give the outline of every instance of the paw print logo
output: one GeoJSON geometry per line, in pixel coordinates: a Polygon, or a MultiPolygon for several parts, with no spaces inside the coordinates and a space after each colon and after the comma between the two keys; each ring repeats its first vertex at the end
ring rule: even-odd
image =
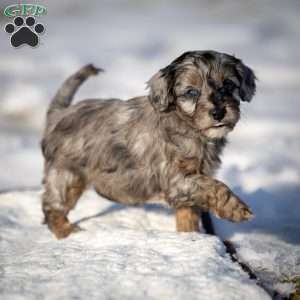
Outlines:
{"type": "Polygon", "coordinates": [[[44,25],[40,23],[35,24],[37,23],[34,17],[30,16],[26,18],[25,23],[23,17],[18,16],[14,19],[13,23],[9,23],[5,25],[5,30],[8,34],[12,34],[11,37],[11,45],[14,47],[18,47],[24,44],[26,44],[32,47],[34,47],[38,45],[39,41],[39,35],[43,33],[45,30],[44,25]]]}

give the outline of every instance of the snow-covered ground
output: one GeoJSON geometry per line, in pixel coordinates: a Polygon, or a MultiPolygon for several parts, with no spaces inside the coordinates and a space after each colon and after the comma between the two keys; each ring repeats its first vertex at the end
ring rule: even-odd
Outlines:
{"type": "Polygon", "coordinates": [[[146,208],[130,208],[99,199],[96,194],[89,192],[81,201],[71,218],[79,223],[86,230],[72,236],[68,240],[56,241],[45,226],[41,226],[42,216],[40,206],[39,193],[25,192],[27,193],[13,193],[0,196],[0,222],[1,228],[0,251],[0,291],[1,299],[115,299],[223,299],[270,299],[269,295],[252,281],[248,277],[237,264],[233,264],[221,241],[217,237],[195,234],[176,234],[173,229],[175,226],[172,212],[150,203],[146,208]]]}
{"type": "MultiPolygon", "coordinates": [[[[212,49],[236,54],[255,70],[259,79],[256,96],[252,103],[242,105],[243,115],[239,125],[230,136],[230,142],[223,156],[223,164],[218,176],[230,186],[253,208],[256,218],[247,224],[232,224],[214,219],[217,231],[221,236],[234,242],[241,260],[249,264],[265,282],[275,289],[284,289],[280,284],[282,279],[300,274],[300,109],[299,105],[300,83],[300,2],[296,0],[210,1],[129,1],[124,0],[100,1],[61,0],[38,1],[48,7],[48,15],[39,19],[47,28],[37,49],[25,47],[13,49],[4,30],[0,30],[0,191],[24,187],[40,187],[43,163],[39,148],[39,140],[43,126],[46,107],[59,84],[71,73],[85,63],[91,62],[106,69],[106,73],[90,80],[81,88],[75,99],[112,96],[126,98],[145,93],[145,82],[158,70],[184,51],[194,49],[212,49]]],[[[1,196],[1,232],[0,267],[3,261],[5,272],[0,281],[0,291],[13,294],[16,285],[15,298],[21,297],[20,291],[34,288],[34,281],[38,281],[40,295],[52,289],[56,274],[63,287],[61,293],[79,293],[79,289],[85,289],[71,273],[73,267],[75,276],[83,268],[88,279],[98,284],[93,286],[92,294],[114,291],[116,296],[134,289],[141,278],[148,278],[147,285],[139,283],[137,292],[150,290],[149,298],[163,298],[165,286],[181,299],[189,295],[190,291],[204,295],[201,268],[218,268],[221,277],[208,276],[212,283],[228,279],[228,296],[231,292],[231,285],[239,276],[243,277],[224,255],[224,250],[218,240],[201,236],[194,238],[173,233],[173,219],[164,211],[147,209],[147,218],[141,209],[123,209],[117,212],[109,211],[106,225],[102,224],[102,216],[82,224],[89,230],[62,242],[56,242],[39,223],[40,216],[37,194],[19,194],[1,196]],[[137,272],[151,257],[157,266],[162,265],[162,273],[145,266],[147,276],[137,272]],[[96,263],[92,260],[98,250],[110,257],[96,263]],[[199,245],[199,255],[189,257],[182,254],[199,245]],[[67,269],[67,281],[62,281],[64,265],[67,269]],[[136,252],[143,255],[134,262],[132,255],[136,252]],[[187,276],[185,265],[197,276],[187,276]],[[171,252],[171,261],[164,258],[165,252],[171,252]],[[76,284],[67,289],[66,285],[74,279],[76,284]],[[56,254],[48,257],[47,250],[56,254]],[[181,268],[174,266],[178,259],[181,268]],[[133,280],[125,281],[126,274],[133,280]],[[124,269],[124,275],[117,272],[124,269]]],[[[80,204],[74,214],[94,214],[106,208],[93,203],[88,196],[86,207],[80,204]]],[[[242,278],[239,298],[245,291],[242,278]]],[[[5,0],[0,3],[1,8],[12,2],[5,0]]],[[[8,20],[2,17],[0,23],[1,28],[8,20]]],[[[250,283],[250,290],[258,293],[256,288],[250,283]]]]}

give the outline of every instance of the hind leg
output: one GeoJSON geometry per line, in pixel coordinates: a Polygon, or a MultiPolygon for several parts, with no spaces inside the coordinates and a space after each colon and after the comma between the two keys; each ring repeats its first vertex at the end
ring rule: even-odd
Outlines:
{"type": "Polygon", "coordinates": [[[45,176],[45,190],[42,197],[42,206],[45,217],[45,222],[58,239],[65,238],[73,232],[78,231],[79,227],[70,223],[67,217],[70,210],[74,208],[77,202],[85,188],[85,182],[82,177],[67,170],[50,169],[45,176]]]}

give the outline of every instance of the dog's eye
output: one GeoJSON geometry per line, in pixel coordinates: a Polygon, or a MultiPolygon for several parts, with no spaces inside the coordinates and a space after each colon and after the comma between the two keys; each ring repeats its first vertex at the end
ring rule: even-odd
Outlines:
{"type": "Polygon", "coordinates": [[[223,83],[223,87],[228,94],[229,92],[231,95],[236,87],[236,84],[231,80],[229,79],[225,79],[223,83]]]}
{"type": "Polygon", "coordinates": [[[191,88],[192,89],[188,89],[185,93],[184,95],[188,97],[194,98],[199,97],[201,93],[200,92],[199,90],[191,88]]]}

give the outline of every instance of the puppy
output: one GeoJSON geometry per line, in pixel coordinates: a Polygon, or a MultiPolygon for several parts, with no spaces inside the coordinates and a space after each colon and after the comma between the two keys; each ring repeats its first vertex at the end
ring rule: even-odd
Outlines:
{"type": "Polygon", "coordinates": [[[86,100],[70,106],[74,94],[82,82],[101,71],[90,65],[85,66],[67,80],[59,90],[50,105],[47,115],[47,122],[41,145],[45,160],[44,189],[42,204],[45,222],[58,239],[63,238],[79,229],[67,219],[68,212],[74,208],[83,191],[89,187],[93,187],[99,195],[116,202],[132,205],[144,203],[153,199],[166,202],[177,210],[177,231],[198,231],[199,210],[212,212],[219,217],[235,222],[249,220],[252,216],[250,209],[223,183],[212,177],[220,163],[220,156],[226,143],[226,136],[234,128],[240,117],[239,104],[243,101],[250,102],[255,93],[255,76],[252,70],[239,59],[227,54],[213,51],[191,51],[183,54],[167,66],[156,73],[148,82],[149,94],[124,101],[116,99],[100,100],[94,99],[86,100]]]}

